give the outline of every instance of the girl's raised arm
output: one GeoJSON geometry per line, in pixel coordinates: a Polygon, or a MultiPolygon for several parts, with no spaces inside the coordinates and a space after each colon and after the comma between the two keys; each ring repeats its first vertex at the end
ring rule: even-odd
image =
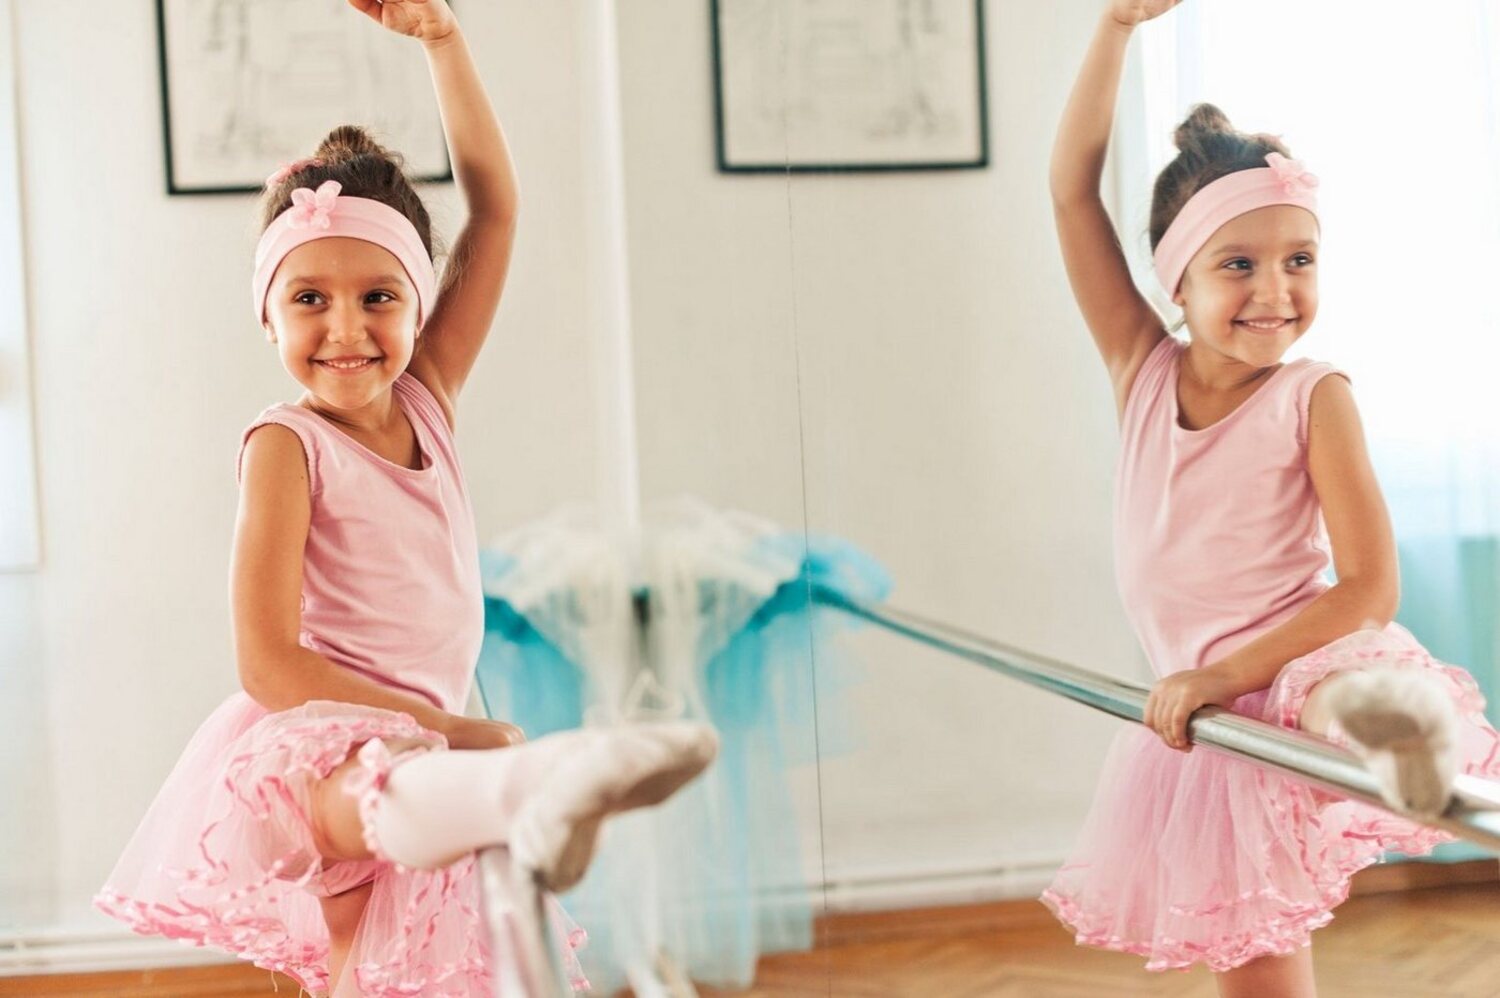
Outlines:
{"type": "Polygon", "coordinates": [[[1142,362],[1167,331],[1160,317],[1136,287],[1099,190],[1127,44],[1135,25],[1165,13],[1181,0],[1110,0],[1104,10],[1062,117],[1052,155],[1050,181],[1057,230],[1071,287],[1109,372],[1120,412],[1142,362]]]}
{"type": "Polygon", "coordinates": [[[421,40],[427,56],[456,181],[468,208],[468,221],[453,243],[433,313],[421,332],[427,343],[415,354],[409,369],[446,406],[451,424],[456,399],[485,341],[497,310],[510,263],[518,209],[518,183],[508,145],[459,25],[444,0],[349,0],[350,4],[392,31],[421,40]]]}

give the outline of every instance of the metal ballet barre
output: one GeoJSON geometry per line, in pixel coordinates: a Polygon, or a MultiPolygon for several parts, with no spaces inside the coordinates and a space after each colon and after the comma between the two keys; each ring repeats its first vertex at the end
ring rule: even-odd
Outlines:
{"type": "MultiPolygon", "coordinates": [[[[843,611],[925,645],[977,662],[989,669],[1135,723],[1141,723],[1149,688],[1038,656],[893,607],[863,603],[829,588],[813,585],[811,595],[814,602],[843,611]]],[[[1391,811],[1380,796],[1375,781],[1355,755],[1318,737],[1245,717],[1220,707],[1205,707],[1195,713],[1188,726],[1191,741],[1344,796],[1391,811]]],[[[1464,774],[1457,777],[1453,798],[1443,815],[1421,822],[1500,853],[1500,784],[1464,774]]]]}

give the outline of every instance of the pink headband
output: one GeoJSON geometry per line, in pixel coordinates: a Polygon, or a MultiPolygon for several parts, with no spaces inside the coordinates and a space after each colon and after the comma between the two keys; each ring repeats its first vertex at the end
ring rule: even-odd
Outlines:
{"type": "Polygon", "coordinates": [[[369,241],[389,251],[397,258],[415,287],[419,304],[418,329],[430,315],[436,291],[436,276],[434,266],[413,224],[400,212],[376,200],[338,195],[342,184],[328,179],[315,190],[304,187],[291,191],[293,206],[279,215],[263,233],[256,248],[252,287],[254,308],[259,322],[265,321],[265,304],[272,278],[284,258],[299,245],[322,238],[347,237],[369,241]]]}
{"type": "Polygon", "coordinates": [[[1317,216],[1316,193],[1318,178],[1307,171],[1301,162],[1273,152],[1266,156],[1268,167],[1236,171],[1210,183],[1193,195],[1168,227],[1154,253],[1155,270],[1164,289],[1175,298],[1183,274],[1190,260],[1224,224],[1241,215],[1263,207],[1286,204],[1303,208],[1317,216]]]}

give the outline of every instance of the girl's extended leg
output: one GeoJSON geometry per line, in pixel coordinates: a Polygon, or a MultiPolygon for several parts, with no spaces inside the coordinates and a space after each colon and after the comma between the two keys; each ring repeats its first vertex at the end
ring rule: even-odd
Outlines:
{"type": "Polygon", "coordinates": [[[1232,970],[1215,974],[1220,998],[1317,998],[1310,945],[1286,956],[1267,956],[1259,958],[1232,970]]]}
{"type": "Polygon", "coordinates": [[[1340,672],[1321,681],[1310,692],[1299,719],[1300,728],[1326,737],[1331,722],[1336,719],[1378,782],[1386,802],[1394,808],[1418,815],[1439,813],[1447,803],[1459,767],[1457,715],[1452,701],[1440,678],[1417,669],[1375,668],[1340,672]]]}
{"type": "MultiPolygon", "coordinates": [[[[479,751],[426,751],[395,762],[368,814],[373,827],[367,830],[358,799],[347,791],[346,781],[362,763],[354,754],[313,787],[311,816],[318,850],[329,861],[370,859],[369,832],[386,857],[411,868],[440,868],[485,845],[507,845],[517,860],[537,873],[547,888],[560,892],[573,884],[587,866],[600,822],[611,813],[660,803],[703,770],[717,753],[717,738],[707,726],[688,723],[665,723],[559,733],[517,746],[479,751]]],[[[392,758],[423,743],[392,741],[383,745],[392,758]]]]}

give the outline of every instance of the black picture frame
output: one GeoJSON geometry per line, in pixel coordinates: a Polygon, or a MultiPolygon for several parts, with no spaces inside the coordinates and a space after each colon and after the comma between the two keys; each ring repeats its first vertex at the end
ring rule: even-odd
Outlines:
{"type": "MultiPolygon", "coordinates": [[[[440,183],[453,181],[453,172],[434,98],[430,105],[430,118],[424,118],[424,135],[436,130],[437,141],[423,141],[416,151],[383,122],[328,106],[322,129],[315,135],[308,133],[282,143],[287,147],[278,153],[241,153],[236,165],[213,169],[196,163],[189,168],[192,144],[184,138],[191,133],[179,110],[174,114],[173,92],[174,72],[179,93],[206,86],[208,81],[191,79],[187,66],[174,62],[168,9],[214,0],[156,0],[157,53],[162,114],[165,184],[168,196],[257,193],[263,189],[265,180],[282,162],[310,155],[317,139],[340,123],[355,122],[370,127],[380,141],[401,152],[414,169],[413,182],[440,183]]],[[[278,0],[242,0],[223,6],[247,20],[275,4],[278,0]]],[[[346,8],[337,12],[347,20],[350,33],[380,30],[346,8]]],[[[411,41],[391,35],[389,40],[372,42],[376,45],[411,45],[411,41]]],[[[431,93],[424,66],[422,74],[424,93],[431,93]]],[[[229,117],[245,112],[244,108],[230,108],[229,117]]],[[[312,114],[317,109],[304,106],[298,110],[312,114]]],[[[233,104],[232,95],[225,95],[226,104],[233,104]]],[[[295,23],[295,18],[285,18],[282,23],[295,23]]]]}
{"type": "MultiPolygon", "coordinates": [[[[799,161],[784,155],[781,161],[735,159],[731,149],[731,110],[726,106],[724,21],[723,6],[740,0],[710,0],[714,97],[716,164],[719,172],[729,174],[801,173],[869,173],[984,169],[990,165],[990,150],[987,61],[986,54],[984,0],[971,0],[976,90],[971,110],[977,149],[968,157],[866,159],[819,161],[799,161]]],[[[786,4],[801,4],[807,0],[778,0],[786,4]]]]}

